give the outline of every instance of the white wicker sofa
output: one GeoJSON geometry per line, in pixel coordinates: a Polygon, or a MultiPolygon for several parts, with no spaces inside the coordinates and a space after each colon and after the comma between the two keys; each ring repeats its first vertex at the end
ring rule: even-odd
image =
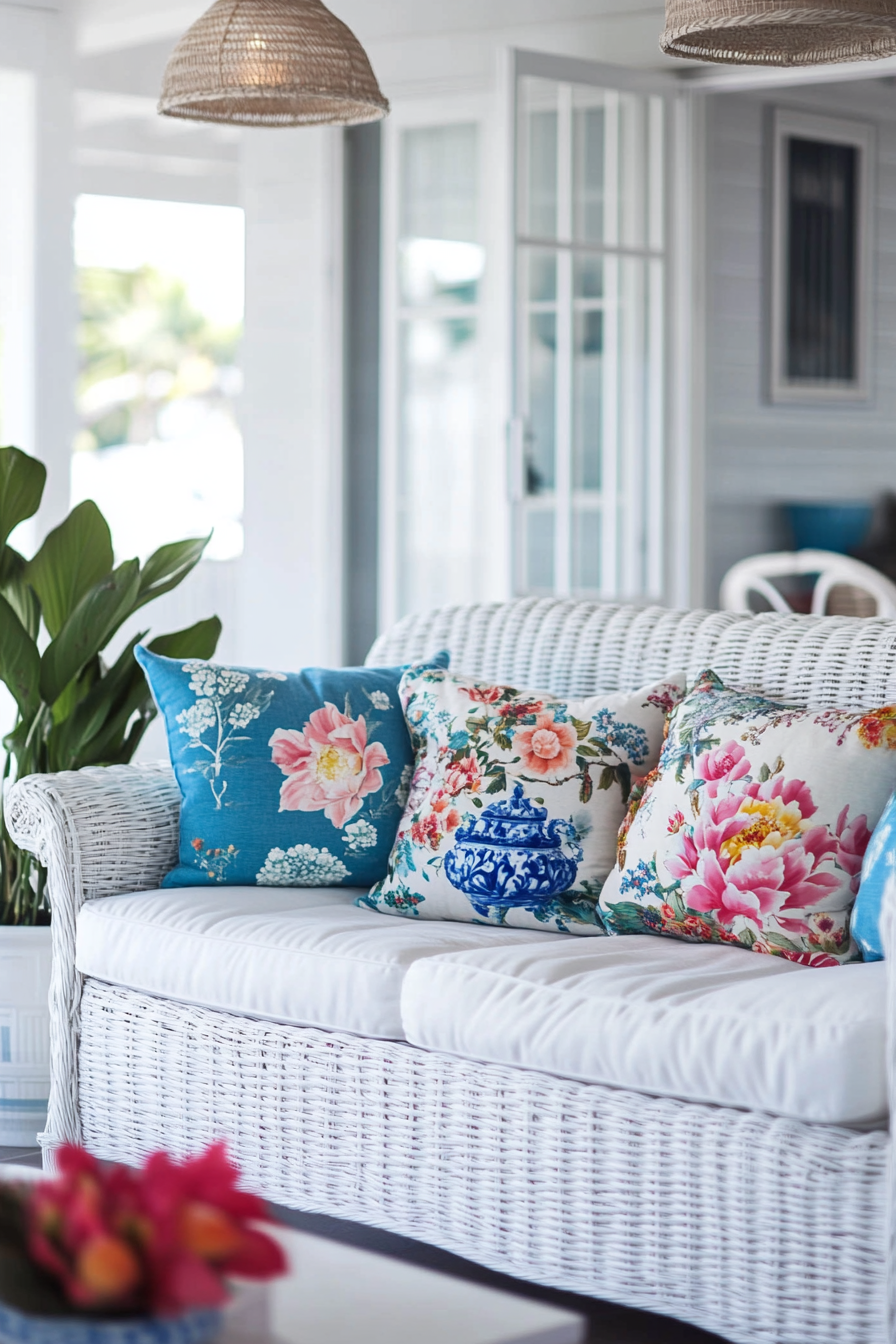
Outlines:
{"type": "MultiPolygon", "coordinates": [[[[350,906],[344,893],[242,891],[155,892],[176,855],[179,795],[167,767],[119,767],[23,780],[10,791],[7,816],[14,837],[47,864],[53,909],[52,1088],[45,1151],[77,1138],[102,1156],[133,1161],[160,1144],[184,1152],[224,1135],[251,1181],[272,1200],[405,1233],[527,1279],[673,1315],[740,1342],[872,1344],[894,1339],[892,1203],[887,1099],[894,1096],[896,998],[883,963],[815,971],[733,949],[697,947],[649,937],[577,939],[390,918],[350,906]],[[638,1013],[661,1025],[652,1059],[638,1013]],[[713,1048],[693,1058],[697,1029],[713,1048]],[[696,1002],[698,1023],[675,1017],[696,1002]]],[[[458,670],[563,694],[635,687],[684,667],[694,676],[705,668],[789,702],[856,709],[896,701],[896,621],[672,611],[523,599],[503,605],[448,609],[406,619],[377,642],[368,661],[391,665],[448,647],[458,670]]]]}

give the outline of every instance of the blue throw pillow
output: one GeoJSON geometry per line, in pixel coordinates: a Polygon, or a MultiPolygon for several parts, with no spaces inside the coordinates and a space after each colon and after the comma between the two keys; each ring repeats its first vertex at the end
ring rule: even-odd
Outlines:
{"type": "Polygon", "coordinates": [[[896,871],[896,792],[890,799],[868,843],[862,866],[860,887],[852,916],[852,933],[865,961],[884,960],[884,955],[880,927],[880,914],[887,884],[896,871]]]}
{"type": "MultiPolygon", "coordinates": [[[[164,887],[222,884],[272,886],[369,886],[382,879],[407,797],[414,756],[397,691],[403,668],[310,669],[290,674],[163,657],[140,647],[135,652],[166,723],[171,759],[182,796],[179,865],[163,880],[164,887]]],[[[448,666],[447,653],[423,665],[448,666]]]]}

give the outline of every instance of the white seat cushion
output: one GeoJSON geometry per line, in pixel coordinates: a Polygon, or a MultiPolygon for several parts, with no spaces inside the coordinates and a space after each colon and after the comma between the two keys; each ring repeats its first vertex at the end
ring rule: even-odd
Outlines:
{"type": "Polygon", "coordinates": [[[220,887],[163,890],[89,901],[78,918],[76,965],[84,975],[158,996],[239,1014],[387,1039],[403,1039],[399,996],[405,972],[415,960],[457,950],[555,940],[556,934],[515,931],[458,924],[391,919],[353,906],[356,890],[220,887]]]}
{"type": "Polygon", "coordinates": [[[885,963],[815,969],[733,948],[691,944],[644,935],[588,940],[554,937],[548,945],[492,948],[454,953],[410,967],[402,993],[402,1017],[408,1041],[434,1050],[662,1096],[751,1109],[822,1123],[867,1126],[881,1123],[887,1115],[885,1052],[885,963]]]}

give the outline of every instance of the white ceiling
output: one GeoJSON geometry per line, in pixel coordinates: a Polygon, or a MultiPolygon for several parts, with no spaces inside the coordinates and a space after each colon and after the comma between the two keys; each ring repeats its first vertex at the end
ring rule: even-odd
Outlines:
{"type": "MultiPolygon", "coordinates": [[[[385,93],[395,99],[494,87],[498,51],[509,45],[623,65],[695,75],[705,87],[761,87],[766,84],[866,77],[896,72],[896,60],[876,63],[871,67],[829,67],[792,73],[702,66],[688,73],[686,63],[664,59],[657,46],[664,13],[662,0],[327,0],[331,7],[355,32],[368,51],[385,93]]],[[[164,68],[175,42],[212,0],[0,0],[31,8],[72,8],[79,54],[76,70],[76,157],[81,173],[79,190],[235,203],[238,198],[238,131],[159,119],[155,108],[164,68]]]]}
{"type": "MultiPolygon", "coordinates": [[[[76,138],[79,191],[124,194],[164,194],[173,199],[237,201],[237,142],[212,128],[158,118],[155,106],[166,62],[175,43],[212,0],[13,0],[27,5],[72,6],[78,52],[76,138]]],[[[493,87],[499,49],[512,46],[583,56],[626,65],[658,67],[665,62],[657,47],[663,19],[663,0],[446,0],[327,0],[334,12],[353,29],[368,51],[385,93],[392,98],[431,95],[446,86],[453,92],[493,87]]]]}
{"type": "MultiPolygon", "coordinates": [[[[661,29],[664,6],[656,0],[451,0],[450,5],[441,0],[333,0],[331,8],[366,42],[467,33],[471,34],[498,29],[520,29],[530,26],[595,20],[638,21],[649,16],[655,36],[661,29]]],[[[206,8],[209,0],[110,0],[79,0],[77,25],[79,49],[84,53],[96,53],[179,36],[206,8]]],[[[656,56],[655,37],[650,55],[656,56]]]]}

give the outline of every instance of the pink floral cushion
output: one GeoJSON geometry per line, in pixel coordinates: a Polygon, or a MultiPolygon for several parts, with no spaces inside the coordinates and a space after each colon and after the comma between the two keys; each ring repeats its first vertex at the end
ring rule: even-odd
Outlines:
{"type": "Polygon", "coordinates": [[[391,914],[593,934],[605,932],[596,908],[600,886],[614,864],[616,838],[633,782],[658,762],[666,714],[683,694],[683,676],[634,692],[611,693],[573,701],[507,686],[486,684],[431,668],[417,669],[404,676],[398,690],[417,755],[411,790],[385,878],[357,903],[391,914]]]}
{"type": "Polygon", "coordinates": [[[801,709],[726,688],[713,672],[707,672],[670,716],[668,735],[656,773],[638,791],[619,836],[617,865],[603,888],[599,905],[610,933],[652,933],[687,939],[724,942],[814,966],[829,966],[859,958],[850,930],[850,913],[858,889],[864,849],[896,783],[896,705],[863,714],[801,709]]]}

